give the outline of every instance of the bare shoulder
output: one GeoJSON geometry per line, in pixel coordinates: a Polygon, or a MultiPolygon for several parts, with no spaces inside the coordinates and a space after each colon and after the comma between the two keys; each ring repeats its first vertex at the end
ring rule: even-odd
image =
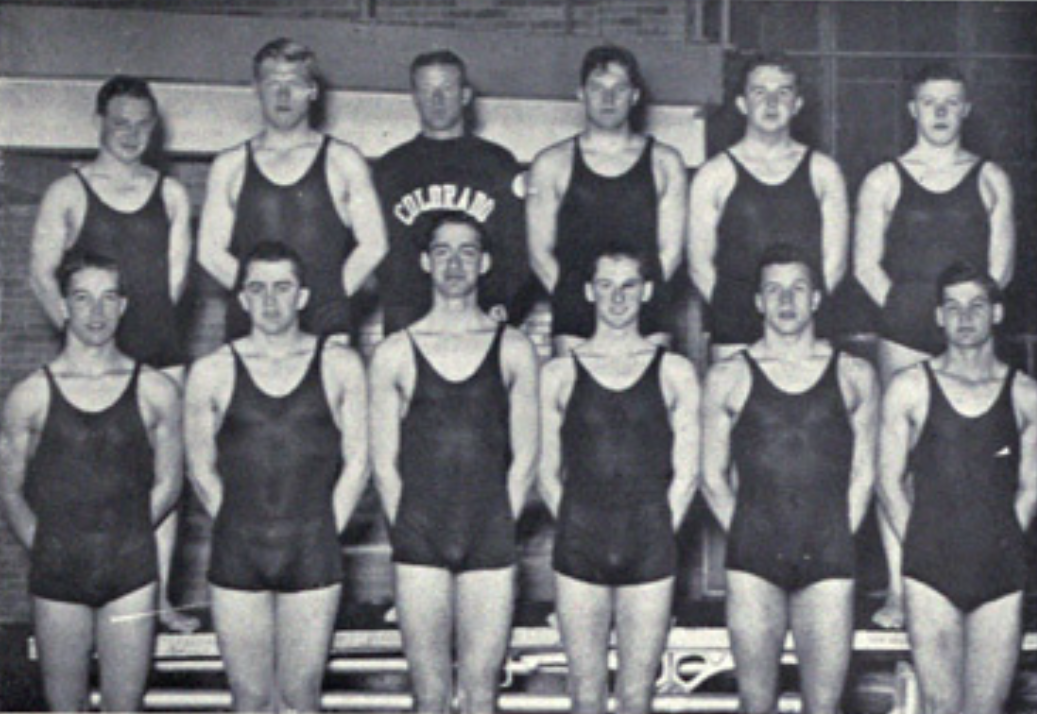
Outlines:
{"type": "Polygon", "coordinates": [[[1011,182],[1008,173],[998,164],[992,161],[985,161],[980,171],[980,181],[987,186],[997,191],[1011,191],[1011,182]]]}
{"type": "Polygon", "coordinates": [[[1022,371],[1018,371],[1015,376],[1012,388],[1012,399],[1015,404],[1032,418],[1037,419],[1037,381],[1022,371]]]}
{"type": "Polygon", "coordinates": [[[811,164],[810,168],[813,175],[822,180],[842,180],[843,176],[840,166],[832,157],[820,151],[815,150],[811,154],[811,164]]]}
{"type": "Polygon", "coordinates": [[[501,348],[503,353],[506,357],[510,356],[524,360],[532,358],[536,359],[536,351],[532,342],[525,333],[518,329],[510,326],[506,326],[503,332],[501,342],[501,348]]]}
{"type": "Polygon", "coordinates": [[[209,177],[210,181],[219,180],[228,180],[245,169],[247,151],[247,143],[242,143],[218,153],[211,165],[209,177]]]}
{"type": "Polygon", "coordinates": [[[323,369],[336,373],[354,376],[358,374],[363,375],[364,371],[363,363],[357,351],[340,341],[334,340],[327,340],[324,345],[321,357],[323,369]]]}
{"type": "Polygon", "coordinates": [[[5,424],[32,422],[42,418],[49,404],[50,396],[50,391],[47,379],[42,369],[37,369],[14,386],[7,396],[3,410],[3,417],[5,424]]]}
{"type": "Polygon", "coordinates": [[[409,363],[411,359],[409,339],[405,331],[401,330],[390,335],[377,345],[371,359],[370,368],[372,375],[379,374],[393,373],[397,371],[403,366],[409,363]]]}
{"type": "Polygon", "coordinates": [[[875,369],[871,363],[867,360],[845,352],[840,352],[839,357],[839,366],[840,374],[843,375],[853,383],[861,386],[874,387],[877,379],[877,374],[875,369]]]}
{"type": "Polygon", "coordinates": [[[727,186],[732,185],[736,178],[736,172],[733,164],[724,151],[713,156],[701,165],[697,170],[692,181],[693,190],[706,193],[715,193],[727,186]]]}
{"type": "Polygon", "coordinates": [[[55,210],[60,210],[84,201],[86,194],[82,182],[75,174],[70,173],[54,181],[47,187],[42,200],[43,206],[55,210]]]}
{"type": "Polygon", "coordinates": [[[899,191],[900,182],[898,173],[892,161],[886,161],[870,170],[863,180],[860,191],[862,197],[867,193],[872,194],[887,195],[895,191],[899,191]]]}
{"type": "Polygon", "coordinates": [[[544,407],[553,406],[561,409],[568,400],[576,379],[575,360],[569,356],[553,358],[545,364],[541,370],[541,392],[544,407]]]}
{"type": "Polygon", "coordinates": [[[738,388],[747,386],[751,380],[751,373],[745,358],[739,353],[711,365],[707,373],[705,384],[705,392],[714,397],[720,398],[733,392],[738,388]]]}
{"type": "Polygon", "coordinates": [[[541,173],[551,173],[566,170],[571,162],[574,150],[574,139],[566,138],[541,150],[535,157],[531,166],[531,170],[541,173]]]}
{"type": "Polygon", "coordinates": [[[328,156],[333,165],[348,173],[359,171],[367,171],[368,164],[366,160],[354,144],[329,136],[328,151],[328,156]]]}
{"type": "Polygon", "coordinates": [[[906,408],[923,400],[928,397],[928,382],[923,364],[915,364],[896,373],[891,380],[883,396],[884,404],[893,407],[906,408]]]}
{"type": "Polygon", "coordinates": [[[698,377],[695,367],[691,361],[682,355],[672,352],[665,352],[660,365],[663,379],[671,384],[685,386],[691,385],[698,388],[698,377]]]}
{"type": "Polygon", "coordinates": [[[196,360],[189,369],[186,384],[186,389],[189,394],[201,390],[207,392],[214,390],[216,386],[222,382],[230,382],[233,375],[234,365],[233,355],[228,345],[224,345],[207,355],[196,360]]]}
{"type": "Polygon", "coordinates": [[[654,145],[653,156],[653,162],[669,171],[685,171],[685,166],[682,155],[676,148],[669,144],[657,140],[654,145]]]}

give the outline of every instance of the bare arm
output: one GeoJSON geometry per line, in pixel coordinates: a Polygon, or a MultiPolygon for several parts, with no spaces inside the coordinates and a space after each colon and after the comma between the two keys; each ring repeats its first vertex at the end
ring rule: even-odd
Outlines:
{"type": "Polygon", "coordinates": [[[203,268],[225,289],[232,290],[237,277],[238,261],[230,252],[230,248],[235,220],[235,207],[243,179],[245,159],[245,148],[241,147],[219,155],[213,163],[210,171],[199,231],[198,259],[203,268]]]}
{"type": "Polygon", "coordinates": [[[870,364],[852,357],[843,357],[842,362],[852,395],[850,414],[850,422],[854,438],[848,501],[848,518],[851,530],[855,534],[864,518],[871,500],[876,479],[875,464],[879,411],[879,396],[880,392],[876,375],[870,364]]]}
{"type": "Polygon", "coordinates": [[[668,500],[673,520],[673,529],[677,530],[684,518],[698,486],[700,457],[700,432],[699,425],[700,389],[693,365],[682,357],[668,354],[663,364],[664,389],[667,394],[670,424],[674,434],[672,461],[674,477],[668,492],[668,500]]]}
{"type": "Polygon", "coordinates": [[[57,271],[78,227],[74,225],[77,213],[85,211],[85,195],[76,178],[66,176],[50,186],[43,197],[34,227],[30,255],[30,279],[33,292],[51,323],[59,330],[63,328],[66,319],[56,275],[57,271]]]}
{"type": "Polygon", "coordinates": [[[659,145],[655,154],[663,174],[662,190],[659,198],[658,211],[658,233],[659,257],[664,280],[668,281],[672,278],[680,263],[684,247],[684,234],[687,217],[688,188],[686,171],[680,155],[670,147],[659,145]]]}
{"type": "Polygon", "coordinates": [[[395,522],[402,491],[402,479],[398,469],[398,459],[400,448],[400,425],[403,417],[404,397],[402,390],[402,378],[405,361],[406,337],[399,333],[380,344],[370,364],[370,445],[374,475],[374,481],[390,524],[395,522]]]}
{"type": "Polygon", "coordinates": [[[702,442],[706,447],[701,450],[703,492],[724,531],[730,530],[736,501],[736,494],[732,486],[730,476],[730,438],[737,414],[732,408],[731,403],[739,379],[745,379],[746,369],[739,358],[715,364],[708,372],[702,402],[702,442]]]}
{"type": "Polygon", "coordinates": [[[1014,273],[1016,254],[1016,237],[1012,187],[1007,175],[997,164],[987,163],[983,168],[981,176],[981,193],[990,213],[989,272],[1002,288],[1008,285],[1014,273]]]}
{"type": "Polygon", "coordinates": [[[16,386],[9,396],[3,410],[3,417],[0,426],[0,503],[4,514],[16,537],[26,548],[31,549],[35,538],[37,520],[25,497],[24,488],[28,463],[32,456],[34,438],[40,428],[48,399],[45,384],[41,375],[34,375],[16,386]]]}
{"type": "Polygon", "coordinates": [[[183,483],[183,460],[184,454],[182,424],[183,415],[179,389],[171,379],[160,372],[148,370],[140,376],[141,400],[145,404],[148,418],[148,435],[154,456],[154,481],[151,491],[151,517],[154,524],[159,524],[168,516],[180,495],[183,483]]]}
{"type": "Polygon", "coordinates": [[[828,293],[832,293],[844,277],[848,266],[849,250],[849,211],[846,186],[842,173],[837,164],[831,158],[815,152],[812,157],[814,188],[819,200],[822,219],[822,241],[823,275],[828,293]]]}
{"type": "Polygon", "coordinates": [[[188,473],[190,480],[201,503],[211,517],[215,518],[221,508],[223,492],[222,482],[217,470],[216,435],[223,418],[227,404],[221,402],[219,388],[222,383],[231,384],[234,375],[228,348],[223,349],[197,362],[191,369],[187,379],[185,391],[185,415],[184,426],[188,473]]]}
{"type": "Polygon", "coordinates": [[[353,147],[333,141],[330,154],[333,164],[345,182],[345,197],[349,219],[357,239],[357,246],[347,259],[342,269],[343,288],[347,296],[353,296],[358,292],[388,252],[388,242],[387,231],[378,197],[373,184],[370,170],[365,160],[353,147]]]}
{"type": "Polygon", "coordinates": [[[544,368],[541,377],[540,419],[541,437],[541,446],[538,472],[538,489],[552,515],[558,518],[562,496],[562,461],[561,430],[567,402],[572,389],[575,373],[571,358],[557,358],[548,363],[544,368]]]}
{"type": "Polygon", "coordinates": [[[886,511],[896,535],[903,542],[912,507],[908,486],[907,466],[913,433],[912,413],[919,396],[919,390],[924,391],[924,373],[920,367],[915,367],[896,375],[883,397],[879,437],[879,492],[880,502],[886,511]]]}
{"type": "Polygon", "coordinates": [[[178,303],[185,290],[191,256],[192,244],[190,221],[190,202],[185,187],[177,181],[167,177],[164,181],[163,195],[171,223],[170,227],[168,256],[169,266],[170,297],[174,304],[178,303]]]}
{"type": "Polygon", "coordinates": [[[854,268],[856,278],[875,303],[884,306],[892,283],[881,264],[885,251],[886,232],[892,215],[893,193],[898,193],[898,183],[890,185],[897,180],[896,171],[891,165],[885,164],[874,169],[866,178],[860,190],[855,228],[854,249],[854,268]]]}
{"type": "Polygon", "coordinates": [[[535,477],[537,461],[540,446],[539,427],[539,363],[532,343],[518,330],[507,328],[503,337],[502,352],[503,369],[509,393],[510,436],[512,456],[507,478],[509,498],[512,513],[517,521],[525,504],[529,489],[535,477]]]}
{"type": "Polygon", "coordinates": [[[1017,418],[1020,428],[1019,483],[1014,505],[1016,516],[1023,531],[1028,530],[1037,511],[1037,384],[1031,378],[1018,375],[1013,391],[1013,401],[1016,406],[1017,418]]]}
{"type": "Polygon", "coordinates": [[[690,278],[704,300],[711,303],[716,283],[716,269],[715,262],[718,240],[717,231],[724,202],[723,189],[734,178],[725,176],[729,171],[728,161],[720,157],[715,157],[700,168],[691,183],[690,189],[688,227],[687,235],[690,278]]]}
{"type": "Polygon", "coordinates": [[[325,346],[322,362],[322,370],[326,376],[325,383],[332,386],[332,410],[341,433],[341,447],[344,464],[333,493],[333,504],[336,528],[339,533],[345,528],[367,486],[370,475],[368,456],[367,386],[362,362],[354,351],[335,343],[329,343],[325,346]]]}
{"type": "Polygon", "coordinates": [[[559,279],[559,266],[554,253],[557,233],[557,216],[560,208],[562,196],[557,187],[557,173],[560,169],[559,147],[551,147],[535,159],[530,170],[526,206],[527,241],[530,260],[532,270],[548,292],[553,293],[559,279]]]}

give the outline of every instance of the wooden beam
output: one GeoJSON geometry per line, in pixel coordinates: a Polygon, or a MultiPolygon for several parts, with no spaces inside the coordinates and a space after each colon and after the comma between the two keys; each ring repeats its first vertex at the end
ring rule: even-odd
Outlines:
{"type": "MultiPolygon", "coordinates": [[[[586,49],[607,40],[592,36],[532,35],[528,32],[474,31],[353,23],[339,20],[225,16],[0,4],[0,75],[38,77],[103,78],[121,72],[163,80],[217,84],[245,84],[251,80],[251,58],[262,45],[278,36],[291,36],[315,49],[331,87],[378,91],[408,91],[410,62],[416,54],[432,49],[452,48],[466,59],[473,85],[485,96],[560,99],[573,98],[578,82],[578,66],[586,49]]],[[[666,104],[719,104],[722,100],[723,53],[719,45],[686,43],[615,35],[606,39],[626,45],[638,55],[653,100],[666,104]]]]}
{"type": "MultiPolygon", "coordinates": [[[[94,98],[100,82],[96,80],[39,79],[0,77],[0,148],[45,151],[90,151],[97,146],[97,129],[94,119],[94,98]]],[[[153,88],[163,113],[164,149],[174,155],[210,155],[245,140],[260,128],[257,104],[251,88],[246,86],[153,82],[153,88]]],[[[509,147],[522,162],[529,162],[540,148],[580,131],[583,119],[581,106],[574,101],[526,99],[482,98],[477,103],[480,135],[509,147]]],[[[398,92],[358,92],[337,90],[328,93],[327,132],[356,144],[367,157],[378,157],[390,148],[412,137],[419,128],[409,94],[398,92]]],[[[693,106],[654,106],[648,114],[648,131],[680,150],[688,166],[696,166],[704,160],[705,134],[701,109],[693,106]]]]}

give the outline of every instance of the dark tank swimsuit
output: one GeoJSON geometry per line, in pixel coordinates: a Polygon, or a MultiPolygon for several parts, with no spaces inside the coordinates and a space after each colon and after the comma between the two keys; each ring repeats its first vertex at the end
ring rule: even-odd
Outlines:
{"type": "Polygon", "coordinates": [[[711,341],[714,345],[750,344],[760,339],[763,333],[762,320],[755,304],[757,266],[766,249],[774,244],[785,243],[799,246],[819,275],[823,275],[822,234],[822,213],[811,180],[812,149],[807,149],[797,166],[785,180],[778,184],[763,183],[729,151],[725,152],[736,171],[736,183],[726,201],[717,227],[716,282],[710,306],[711,341]]]}
{"type": "Polygon", "coordinates": [[[577,356],[573,358],[577,376],[565,413],[561,433],[563,460],[566,473],[553,558],[554,569],[566,576],[601,585],[618,586],[650,582],[673,576],[676,569],[676,548],[667,491],[673,478],[672,458],[674,438],[661,384],[661,366],[665,353],[660,347],[638,379],[628,388],[614,391],[598,382],[577,356]]]}
{"type": "Polygon", "coordinates": [[[1012,398],[1015,370],[1011,368],[995,401],[986,412],[970,418],[959,413],[949,401],[928,360],[924,365],[930,392],[928,414],[922,432],[910,456],[909,469],[913,476],[915,498],[904,542],[903,576],[918,580],[939,592],[966,614],[984,604],[1025,588],[1027,577],[1025,539],[1013,507],[1017,490],[1020,442],[1012,398]]]}
{"type": "Polygon", "coordinates": [[[945,338],[935,322],[936,280],[944,269],[956,260],[966,260],[983,273],[989,271],[990,217],[981,195],[979,179],[985,160],[978,160],[954,188],[944,192],[933,192],[921,186],[899,161],[892,162],[900,178],[901,190],[887,230],[882,266],[892,283],[881,317],[880,332],[884,338],[908,347],[935,355],[945,349],[945,338]]]}
{"type": "Polygon", "coordinates": [[[216,439],[218,457],[217,470],[223,483],[223,501],[214,523],[209,581],[220,587],[250,591],[295,592],[325,587],[341,582],[344,573],[333,512],[333,492],[342,469],[341,436],[330,409],[321,372],[323,340],[318,340],[312,359],[299,384],[284,396],[268,396],[255,382],[244,361],[231,344],[235,370],[234,391],[216,439]]]}
{"type": "Polygon", "coordinates": [[[732,456],[738,475],[737,502],[728,543],[726,568],[756,575],[787,591],[795,591],[826,579],[854,577],[854,546],[849,522],[848,501],[854,437],[838,379],[839,353],[834,351],[829,363],[815,384],[803,392],[788,393],[775,385],[747,350],[742,352],[752,374],[752,388],[731,435],[732,456]]]}
{"type": "Polygon", "coordinates": [[[653,169],[653,137],[647,137],[641,156],[626,172],[616,176],[603,176],[594,172],[584,160],[580,139],[575,137],[571,180],[559,207],[555,253],[559,268],[558,281],[551,299],[553,335],[590,337],[595,327],[594,308],[585,298],[584,286],[591,278],[594,264],[604,248],[621,246],[647,258],[650,278],[655,284],[653,297],[641,312],[641,330],[644,335],[670,331],[664,321],[667,290],[662,278],[657,231],[658,219],[658,198],[653,169]]]}
{"type": "Polygon", "coordinates": [[[75,243],[69,252],[71,256],[88,253],[102,256],[119,263],[120,275],[127,299],[127,309],[120,321],[116,341],[119,349],[132,358],[159,369],[185,363],[187,358],[185,345],[170,292],[169,244],[170,222],[162,195],[165,178],[160,174],[150,196],[138,210],[126,212],[115,209],[102,200],[81,172],[74,171],[86,191],[87,205],[83,223],[75,243]]]}
{"type": "Polygon", "coordinates": [[[391,532],[394,563],[431,566],[457,572],[508,567],[516,561],[514,520],[508,497],[507,481],[511,458],[509,396],[501,371],[501,343],[505,327],[500,325],[480,365],[470,377],[457,381],[445,379],[426,357],[408,330],[416,366],[416,380],[406,415],[402,421],[399,460],[402,491],[397,517],[391,532]]]}
{"type": "MultiPolygon", "coordinates": [[[[229,253],[239,260],[248,255],[257,244],[264,241],[284,243],[298,252],[302,260],[311,299],[301,314],[301,325],[304,331],[319,335],[350,332],[349,307],[342,280],[343,267],[357,245],[352,229],[345,224],[336,209],[327,178],[328,148],[331,139],[326,135],[310,166],[298,180],[289,184],[276,184],[264,175],[255,160],[251,142],[246,144],[247,163],[241,191],[238,199],[229,253]]],[[[235,298],[228,302],[225,337],[228,342],[248,334],[250,325],[248,317],[235,298]]]]}
{"type": "Polygon", "coordinates": [[[50,393],[50,404],[37,448],[28,465],[25,488],[27,500],[37,518],[37,529],[31,553],[29,591],[36,597],[99,608],[158,579],[157,553],[151,518],[151,490],[154,484],[154,455],[138,403],[139,362],[120,396],[108,407],[97,412],[80,410],[66,398],[49,367],[43,367],[50,393]]]}

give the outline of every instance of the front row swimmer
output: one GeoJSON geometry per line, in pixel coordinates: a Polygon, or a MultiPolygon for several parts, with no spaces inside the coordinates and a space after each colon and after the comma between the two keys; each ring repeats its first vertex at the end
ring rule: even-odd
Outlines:
{"type": "MultiPolygon", "coordinates": [[[[340,596],[342,565],[337,539],[367,482],[366,386],[359,357],[345,346],[300,332],[297,318],[308,297],[298,259],[290,249],[268,243],[243,262],[239,299],[251,319],[252,332],[195,364],[186,391],[192,480],[216,521],[210,575],[216,629],[237,710],[316,709],[340,596]]],[[[448,712],[454,697],[452,644],[458,645],[460,709],[491,712],[511,622],[515,555],[514,524],[533,473],[537,449],[537,369],[532,347],[520,333],[496,326],[477,306],[478,277],[489,269],[481,226],[449,212],[433,222],[422,263],[432,277],[434,308],[423,321],[385,341],[372,366],[372,447],[379,485],[390,518],[402,629],[419,711],[448,712]]],[[[730,536],[728,616],[743,712],[773,711],[783,639],[790,625],[796,637],[805,705],[813,712],[837,712],[852,642],[853,537],[871,493],[878,393],[871,367],[813,337],[813,316],[820,298],[814,269],[796,250],[776,245],[760,264],[757,302],[764,321],[764,339],[711,369],[702,398],[705,492],[730,536]]],[[[97,647],[105,709],[140,709],[153,645],[157,570],[152,526],[177,498],[182,453],[179,395],[170,379],[119,354],[113,338],[126,304],[116,263],[85,254],[65,263],[59,278],[68,318],[64,348],[58,358],[14,387],[5,406],[0,444],[0,493],[6,517],[31,553],[30,591],[48,705],[61,711],[86,708],[91,653],[97,647]]],[[[994,714],[1004,708],[1018,656],[1025,571],[1024,533],[1037,509],[1037,383],[995,359],[992,330],[1001,317],[1000,293],[988,276],[959,263],[942,274],[936,318],[949,343],[945,353],[896,377],[883,404],[879,493],[904,543],[909,635],[928,713],[994,714]]],[[[554,565],[574,711],[601,711],[607,699],[607,642],[614,621],[621,662],[616,694],[623,712],[650,711],[654,671],[666,641],[674,570],[674,536],[696,486],[698,388],[690,364],[645,342],[637,330],[637,315],[650,290],[640,257],[618,250],[598,257],[586,289],[596,313],[596,333],[582,349],[545,367],[542,389],[541,488],[559,522],[554,565]]]]}

